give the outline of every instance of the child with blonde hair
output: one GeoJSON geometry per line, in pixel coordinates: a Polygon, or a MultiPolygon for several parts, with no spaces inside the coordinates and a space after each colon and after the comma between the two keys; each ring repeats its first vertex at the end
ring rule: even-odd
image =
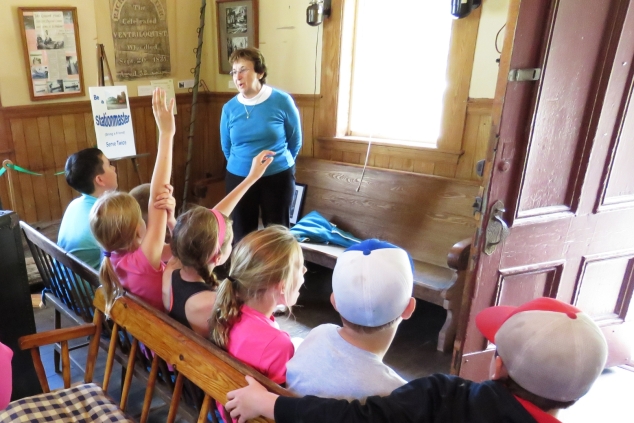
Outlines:
{"type": "Polygon", "coordinates": [[[151,180],[147,228],[138,203],[130,194],[117,192],[104,195],[95,204],[90,215],[91,230],[105,253],[100,270],[100,279],[103,286],[106,305],[106,314],[108,314],[115,300],[122,295],[124,289],[138,296],[149,304],[161,310],[163,309],[161,294],[161,278],[165,266],[161,259],[163,252],[168,212],[153,205],[163,194],[171,176],[173,138],[175,131],[174,110],[174,99],[167,107],[165,90],[158,88],[153,91],[152,107],[155,119],[159,129],[159,141],[156,161],[151,180]]]}
{"type": "Polygon", "coordinates": [[[209,334],[209,320],[216,297],[218,282],[212,272],[214,267],[225,263],[231,253],[233,237],[232,224],[229,216],[238,202],[246,192],[262,175],[273,159],[274,151],[263,151],[253,159],[249,175],[219,203],[212,209],[197,206],[180,215],[176,223],[170,245],[174,259],[169,262],[163,276],[163,304],[170,316],[206,338],[209,334]]]}
{"type": "Polygon", "coordinates": [[[294,348],[289,334],[281,330],[272,314],[278,305],[292,306],[296,303],[300,288],[303,283],[305,270],[301,247],[289,230],[283,226],[275,225],[251,233],[241,240],[234,249],[228,278],[220,284],[215,305],[209,322],[212,341],[238,359],[253,367],[278,384],[284,384],[286,380],[286,364],[294,354],[294,348]]]}

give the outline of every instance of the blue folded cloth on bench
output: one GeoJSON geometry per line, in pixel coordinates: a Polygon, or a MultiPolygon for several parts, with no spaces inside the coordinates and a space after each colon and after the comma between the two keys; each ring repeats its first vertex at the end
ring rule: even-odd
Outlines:
{"type": "Polygon", "coordinates": [[[321,214],[316,211],[311,211],[297,222],[291,229],[291,232],[299,242],[308,242],[332,244],[338,245],[346,248],[358,244],[361,240],[349,233],[338,228],[333,224],[324,218],[321,214]]]}

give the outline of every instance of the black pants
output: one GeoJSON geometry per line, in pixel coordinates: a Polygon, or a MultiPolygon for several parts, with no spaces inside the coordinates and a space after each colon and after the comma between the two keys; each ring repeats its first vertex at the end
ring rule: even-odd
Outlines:
{"type": "MultiPolygon", "coordinates": [[[[260,178],[247,192],[238,203],[231,216],[233,221],[234,244],[251,232],[257,230],[260,210],[264,227],[273,224],[279,224],[289,227],[289,211],[295,189],[295,166],[276,174],[260,178]]],[[[226,193],[230,192],[246,178],[227,172],[225,177],[226,193]]]]}

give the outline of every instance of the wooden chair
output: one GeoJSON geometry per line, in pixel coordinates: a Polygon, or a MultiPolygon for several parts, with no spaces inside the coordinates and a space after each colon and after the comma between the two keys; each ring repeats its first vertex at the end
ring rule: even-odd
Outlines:
{"type": "MultiPolygon", "coordinates": [[[[159,363],[161,359],[172,365],[175,374],[174,393],[170,403],[167,422],[173,422],[178,411],[183,387],[186,378],[203,391],[204,399],[198,413],[198,422],[206,422],[214,400],[225,405],[227,392],[246,386],[245,375],[250,375],[271,391],[281,395],[290,395],[290,393],[251,368],[243,364],[192,331],[188,331],[181,325],[163,313],[157,311],[131,295],[118,299],[113,306],[110,316],[113,322],[103,381],[99,389],[92,385],[93,377],[103,325],[105,304],[102,289],[96,291],[94,302],[96,309],[92,323],[25,336],[20,339],[20,348],[31,350],[37,374],[45,394],[50,392],[38,347],[59,342],[62,347],[64,389],[53,392],[55,397],[67,396],[71,385],[68,341],[79,337],[91,336],[84,380],[84,385],[78,385],[83,389],[102,396],[108,390],[119,337],[123,327],[130,337],[132,351],[129,355],[128,368],[134,368],[138,350],[141,343],[154,352],[141,415],[139,422],[147,421],[159,371],[159,363]]],[[[117,406],[119,415],[124,415],[128,405],[132,374],[128,372],[124,380],[121,400],[117,406]]],[[[13,402],[4,412],[0,412],[0,420],[11,414],[19,404],[13,402]]],[[[32,404],[41,401],[41,395],[23,400],[32,404]]],[[[109,400],[107,412],[116,413],[112,409],[113,400],[109,400]]],[[[254,421],[270,421],[260,418],[254,421]]]]}

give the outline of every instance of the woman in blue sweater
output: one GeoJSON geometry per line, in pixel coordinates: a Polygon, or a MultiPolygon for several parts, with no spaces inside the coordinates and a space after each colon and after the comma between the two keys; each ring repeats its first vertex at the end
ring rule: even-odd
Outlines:
{"type": "Polygon", "coordinates": [[[275,151],[275,159],[264,174],[244,196],[233,211],[232,217],[233,221],[234,244],[247,234],[257,229],[260,210],[264,226],[279,224],[289,227],[289,211],[295,188],[295,161],[302,144],[301,129],[298,109],[290,96],[286,93],[266,85],[267,70],[264,58],[259,50],[254,48],[246,48],[234,51],[229,58],[232,68],[231,74],[239,93],[223,106],[220,128],[222,150],[227,160],[226,189],[229,193],[248,175],[253,157],[263,150],[275,151]]]}

